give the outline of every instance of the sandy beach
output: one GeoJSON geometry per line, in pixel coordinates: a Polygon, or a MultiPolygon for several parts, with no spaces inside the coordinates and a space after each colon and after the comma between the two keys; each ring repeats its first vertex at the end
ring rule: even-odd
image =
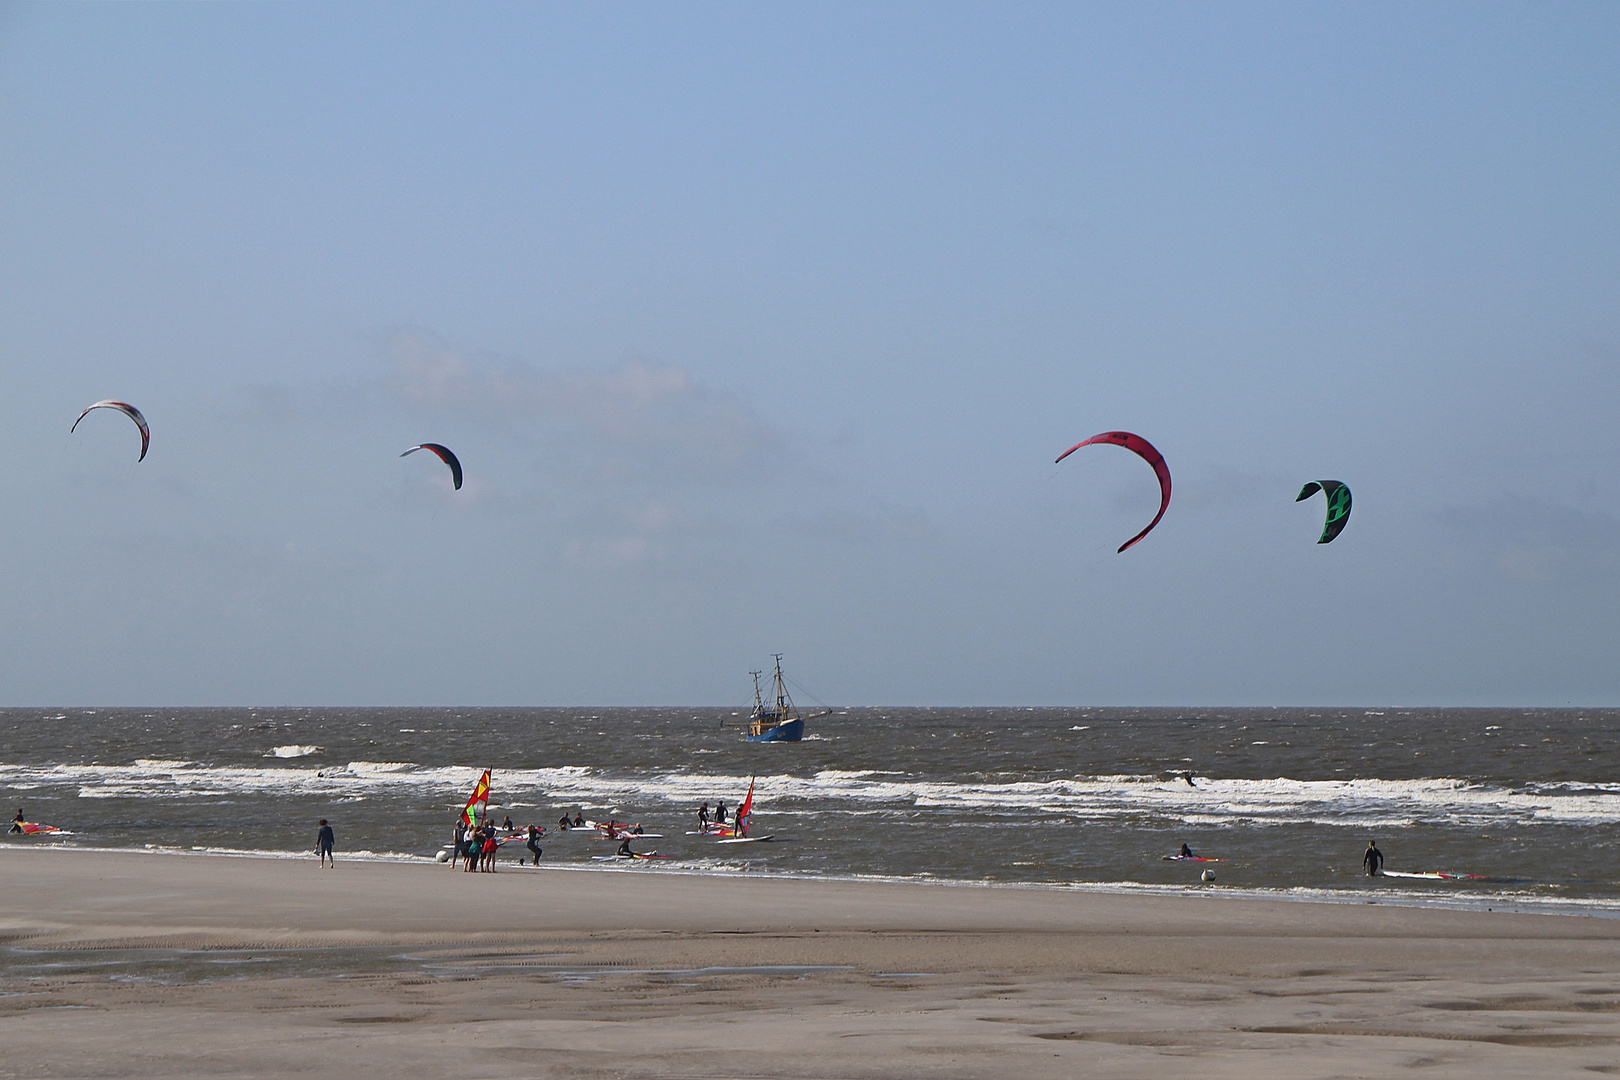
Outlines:
{"type": "Polygon", "coordinates": [[[8,849],[0,851],[6,946],[0,1022],[4,1076],[208,1076],[999,1077],[1136,1077],[1195,1069],[1200,1076],[1290,1077],[1379,1076],[1411,1068],[1431,1077],[1620,1074],[1620,921],[1594,918],[1224,899],[1217,893],[1147,898],[1049,890],[516,868],[475,876],[437,865],[347,863],[322,871],[311,861],[8,849]]]}

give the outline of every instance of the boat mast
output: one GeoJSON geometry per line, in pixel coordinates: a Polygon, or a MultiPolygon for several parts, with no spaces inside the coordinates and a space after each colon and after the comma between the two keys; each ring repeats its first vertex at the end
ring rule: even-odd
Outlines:
{"type": "Polygon", "coordinates": [[[776,713],[780,723],[788,718],[787,711],[789,704],[781,670],[781,662],[782,654],[773,654],[775,661],[775,671],[774,676],[776,703],[776,713]]]}
{"type": "Polygon", "coordinates": [[[755,695],[755,702],[753,714],[756,719],[763,709],[761,691],[759,681],[762,671],[754,670],[749,672],[753,678],[755,695]]]}

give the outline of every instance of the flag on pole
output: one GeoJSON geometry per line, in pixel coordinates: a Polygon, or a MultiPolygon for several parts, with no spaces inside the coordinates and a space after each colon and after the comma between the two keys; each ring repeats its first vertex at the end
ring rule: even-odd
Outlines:
{"type": "Polygon", "coordinates": [[[487,816],[487,805],[489,797],[491,770],[486,769],[475,786],[471,795],[464,808],[461,818],[464,823],[477,824],[478,818],[473,809],[476,804],[483,803],[485,816],[487,816]]]}

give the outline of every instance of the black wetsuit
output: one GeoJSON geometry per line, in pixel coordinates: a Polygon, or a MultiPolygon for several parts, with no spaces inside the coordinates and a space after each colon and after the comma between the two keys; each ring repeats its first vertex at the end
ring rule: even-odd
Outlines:
{"type": "Polygon", "coordinates": [[[529,832],[528,838],[526,846],[533,853],[536,867],[538,867],[542,851],[539,841],[540,831],[531,825],[529,832]]]}
{"type": "Polygon", "coordinates": [[[1364,854],[1363,863],[1368,876],[1377,876],[1380,872],[1384,859],[1382,853],[1374,846],[1370,846],[1364,854]]]}

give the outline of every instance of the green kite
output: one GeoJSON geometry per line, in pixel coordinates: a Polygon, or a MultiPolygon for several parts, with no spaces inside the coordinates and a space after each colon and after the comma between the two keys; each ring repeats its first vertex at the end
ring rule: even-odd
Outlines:
{"type": "Polygon", "coordinates": [[[1305,500],[1320,490],[1325,494],[1327,502],[1327,514],[1324,529],[1317,543],[1326,544],[1335,539],[1347,524],[1351,508],[1351,490],[1339,480],[1322,480],[1307,483],[1296,498],[1296,502],[1305,500]]]}

